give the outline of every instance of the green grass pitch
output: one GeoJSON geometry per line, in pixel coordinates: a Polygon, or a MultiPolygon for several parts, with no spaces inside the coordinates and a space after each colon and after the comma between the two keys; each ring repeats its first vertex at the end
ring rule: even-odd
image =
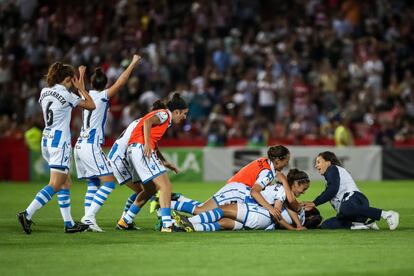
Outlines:
{"type": "MultiPolygon", "coordinates": [[[[117,187],[98,215],[98,224],[107,231],[103,233],[82,233],[69,235],[63,233],[63,226],[56,198],[34,216],[35,224],[32,235],[24,235],[16,218],[16,213],[28,205],[42,185],[31,183],[0,183],[0,275],[184,275],[343,275],[347,274],[374,275],[414,275],[414,181],[388,182],[360,182],[360,188],[368,197],[373,206],[386,209],[394,209],[400,213],[400,227],[395,231],[388,231],[383,220],[378,225],[385,230],[375,231],[359,231],[339,230],[333,231],[311,230],[303,232],[276,231],[272,232],[254,231],[199,233],[159,233],[152,230],[156,220],[154,216],[149,214],[147,207],[143,209],[136,220],[142,231],[126,232],[114,230],[115,223],[121,214],[124,203],[131,191],[126,187],[117,187]]],[[[174,190],[201,201],[207,199],[224,184],[220,183],[173,183],[174,190]]],[[[87,185],[75,182],[72,189],[72,213],[75,219],[80,219],[83,213],[83,196],[87,185]]],[[[323,188],[322,183],[314,183],[301,200],[312,200],[323,188]]],[[[326,219],[334,213],[328,203],[319,209],[326,219]]]]}

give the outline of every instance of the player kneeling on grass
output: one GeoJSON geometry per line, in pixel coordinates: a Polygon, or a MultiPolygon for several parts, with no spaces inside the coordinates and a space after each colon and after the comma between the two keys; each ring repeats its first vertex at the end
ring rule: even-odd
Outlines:
{"type": "Polygon", "coordinates": [[[86,224],[73,221],[70,209],[70,193],[71,181],[69,173],[71,158],[71,143],[70,122],[72,109],[77,106],[81,107],[88,110],[95,110],[95,105],[92,99],[87,92],[84,87],[83,81],[85,70],[84,66],[79,67],[80,78],[76,78],[74,68],[67,64],[57,62],[50,66],[46,79],[48,87],[42,89],[39,100],[44,115],[45,127],[43,131],[42,145],[42,154],[44,158],[48,163],[50,168],[50,179],[49,184],[39,191],[35,198],[25,211],[18,213],[18,220],[26,234],[31,234],[32,216],[41,208],[51,200],[55,193],[58,193],[58,201],[61,213],[64,220],[65,230],[66,233],[82,232],[89,228],[86,224]],[[77,89],[84,99],[70,92],[73,87],[77,89]]]}
{"type": "Polygon", "coordinates": [[[382,218],[386,220],[390,230],[396,229],[399,223],[399,214],[394,211],[386,211],[376,208],[370,207],[367,197],[361,193],[349,172],[343,168],[338,158],[333,152],[327,151],[321,153],[317,156],[315,166],[319,173],[324,176],[327,182],[325,190],[312,202],[305,202],[305,209],[308,210],[330,201],[338,216],[327,219],[320,226],[321,229],[354,229],[356,230],[379,229],[375,222],[382,218]]]}
{"type": "MultiPolygon", "coordinates": [[[[293,219],[295,223],[295,227],[286,222],[283,217],[279,219],[273,217],[267,209],[257,203],[255,199],[251,197],[247,197],[244,203],[240,203],[223,205],[214,209],[189,218],[178,214],[174,217],[178,224],[188,231],[212,231],[227,230],[254,229],[260,229],[264,230],[274,228],[274,223],[285,229],[292,230],[302,230],[306,229],[298,219],[293,219]]],[[[285,184],[267,185],[264,190],[260,192],[267,204],[272,205],[277,211],[281,212],[283,205],[287,203],[286,196],[286,191],[297,197],[304,193],[309,188],[309,178],[302,180],[303,176],[301,174],[299,179],[288,182],[281,172],[278,175],[280,181],[285,184]],[[289,189],[283,188],[288,185],[289,189]]]]}

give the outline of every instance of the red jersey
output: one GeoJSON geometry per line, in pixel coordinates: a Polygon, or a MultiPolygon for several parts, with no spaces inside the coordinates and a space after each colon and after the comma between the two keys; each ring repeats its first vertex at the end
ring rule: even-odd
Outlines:
{"type": "Polygon", "coordinates": [[[162,137],[170,125],[171,123],[171,112],[166,109],[159,109],[161,110],[156,110],[149,113],[142,118],[136,126],[132,132],[128,144],[138,143],[143,145],[145,144],[144,137],[144,122],[148,119],[154,116],[158,116],[161,122],[159,125],[152,125],[150,133],[150,143],[151,149],[155,149],[158,142],[162,137]]]}
{"type": "MultiPolygon", "coordinates": [[[[271,177],[267,177],[270,182],[273,180],[273,169],[272,169],[271,165],[269,165],[267,158],[260,158],[251,162],[240,170],[240,171],[230,178],[227,182],[228,183],[235,182],[242,183],[250,187],[254,187],[253,186],[256,182],[259,175],[263,170],[268,170],[272,172],[272,176],[271,177]]],[[[269,183],[262,183],[266,185],[269,183]]]]}

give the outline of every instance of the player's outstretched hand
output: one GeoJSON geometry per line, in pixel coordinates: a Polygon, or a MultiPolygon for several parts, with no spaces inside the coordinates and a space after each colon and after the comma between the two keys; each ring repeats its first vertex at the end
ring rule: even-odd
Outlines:
{"type": "Polygon", "coordinates": [[[293,230],[300,231],[307,230],[307,228],[301,225],[297,227],[293,230]]]}

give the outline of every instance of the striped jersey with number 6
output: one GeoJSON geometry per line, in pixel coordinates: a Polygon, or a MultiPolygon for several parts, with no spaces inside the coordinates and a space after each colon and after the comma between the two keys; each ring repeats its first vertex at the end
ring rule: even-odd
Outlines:
{"type": "Polygon", "coordinates": [[[81,99],[76,95],[70,92],[62,85],[57,84],[50,88],[43,88],[40,94],[39,102],[42,108],[44,120],[45,124],[44,135],[50,137],[59,136],[59,144],[65,141],[70,140],[70,128],[71,112],[74,107],[78,105],[81,99]]]}

